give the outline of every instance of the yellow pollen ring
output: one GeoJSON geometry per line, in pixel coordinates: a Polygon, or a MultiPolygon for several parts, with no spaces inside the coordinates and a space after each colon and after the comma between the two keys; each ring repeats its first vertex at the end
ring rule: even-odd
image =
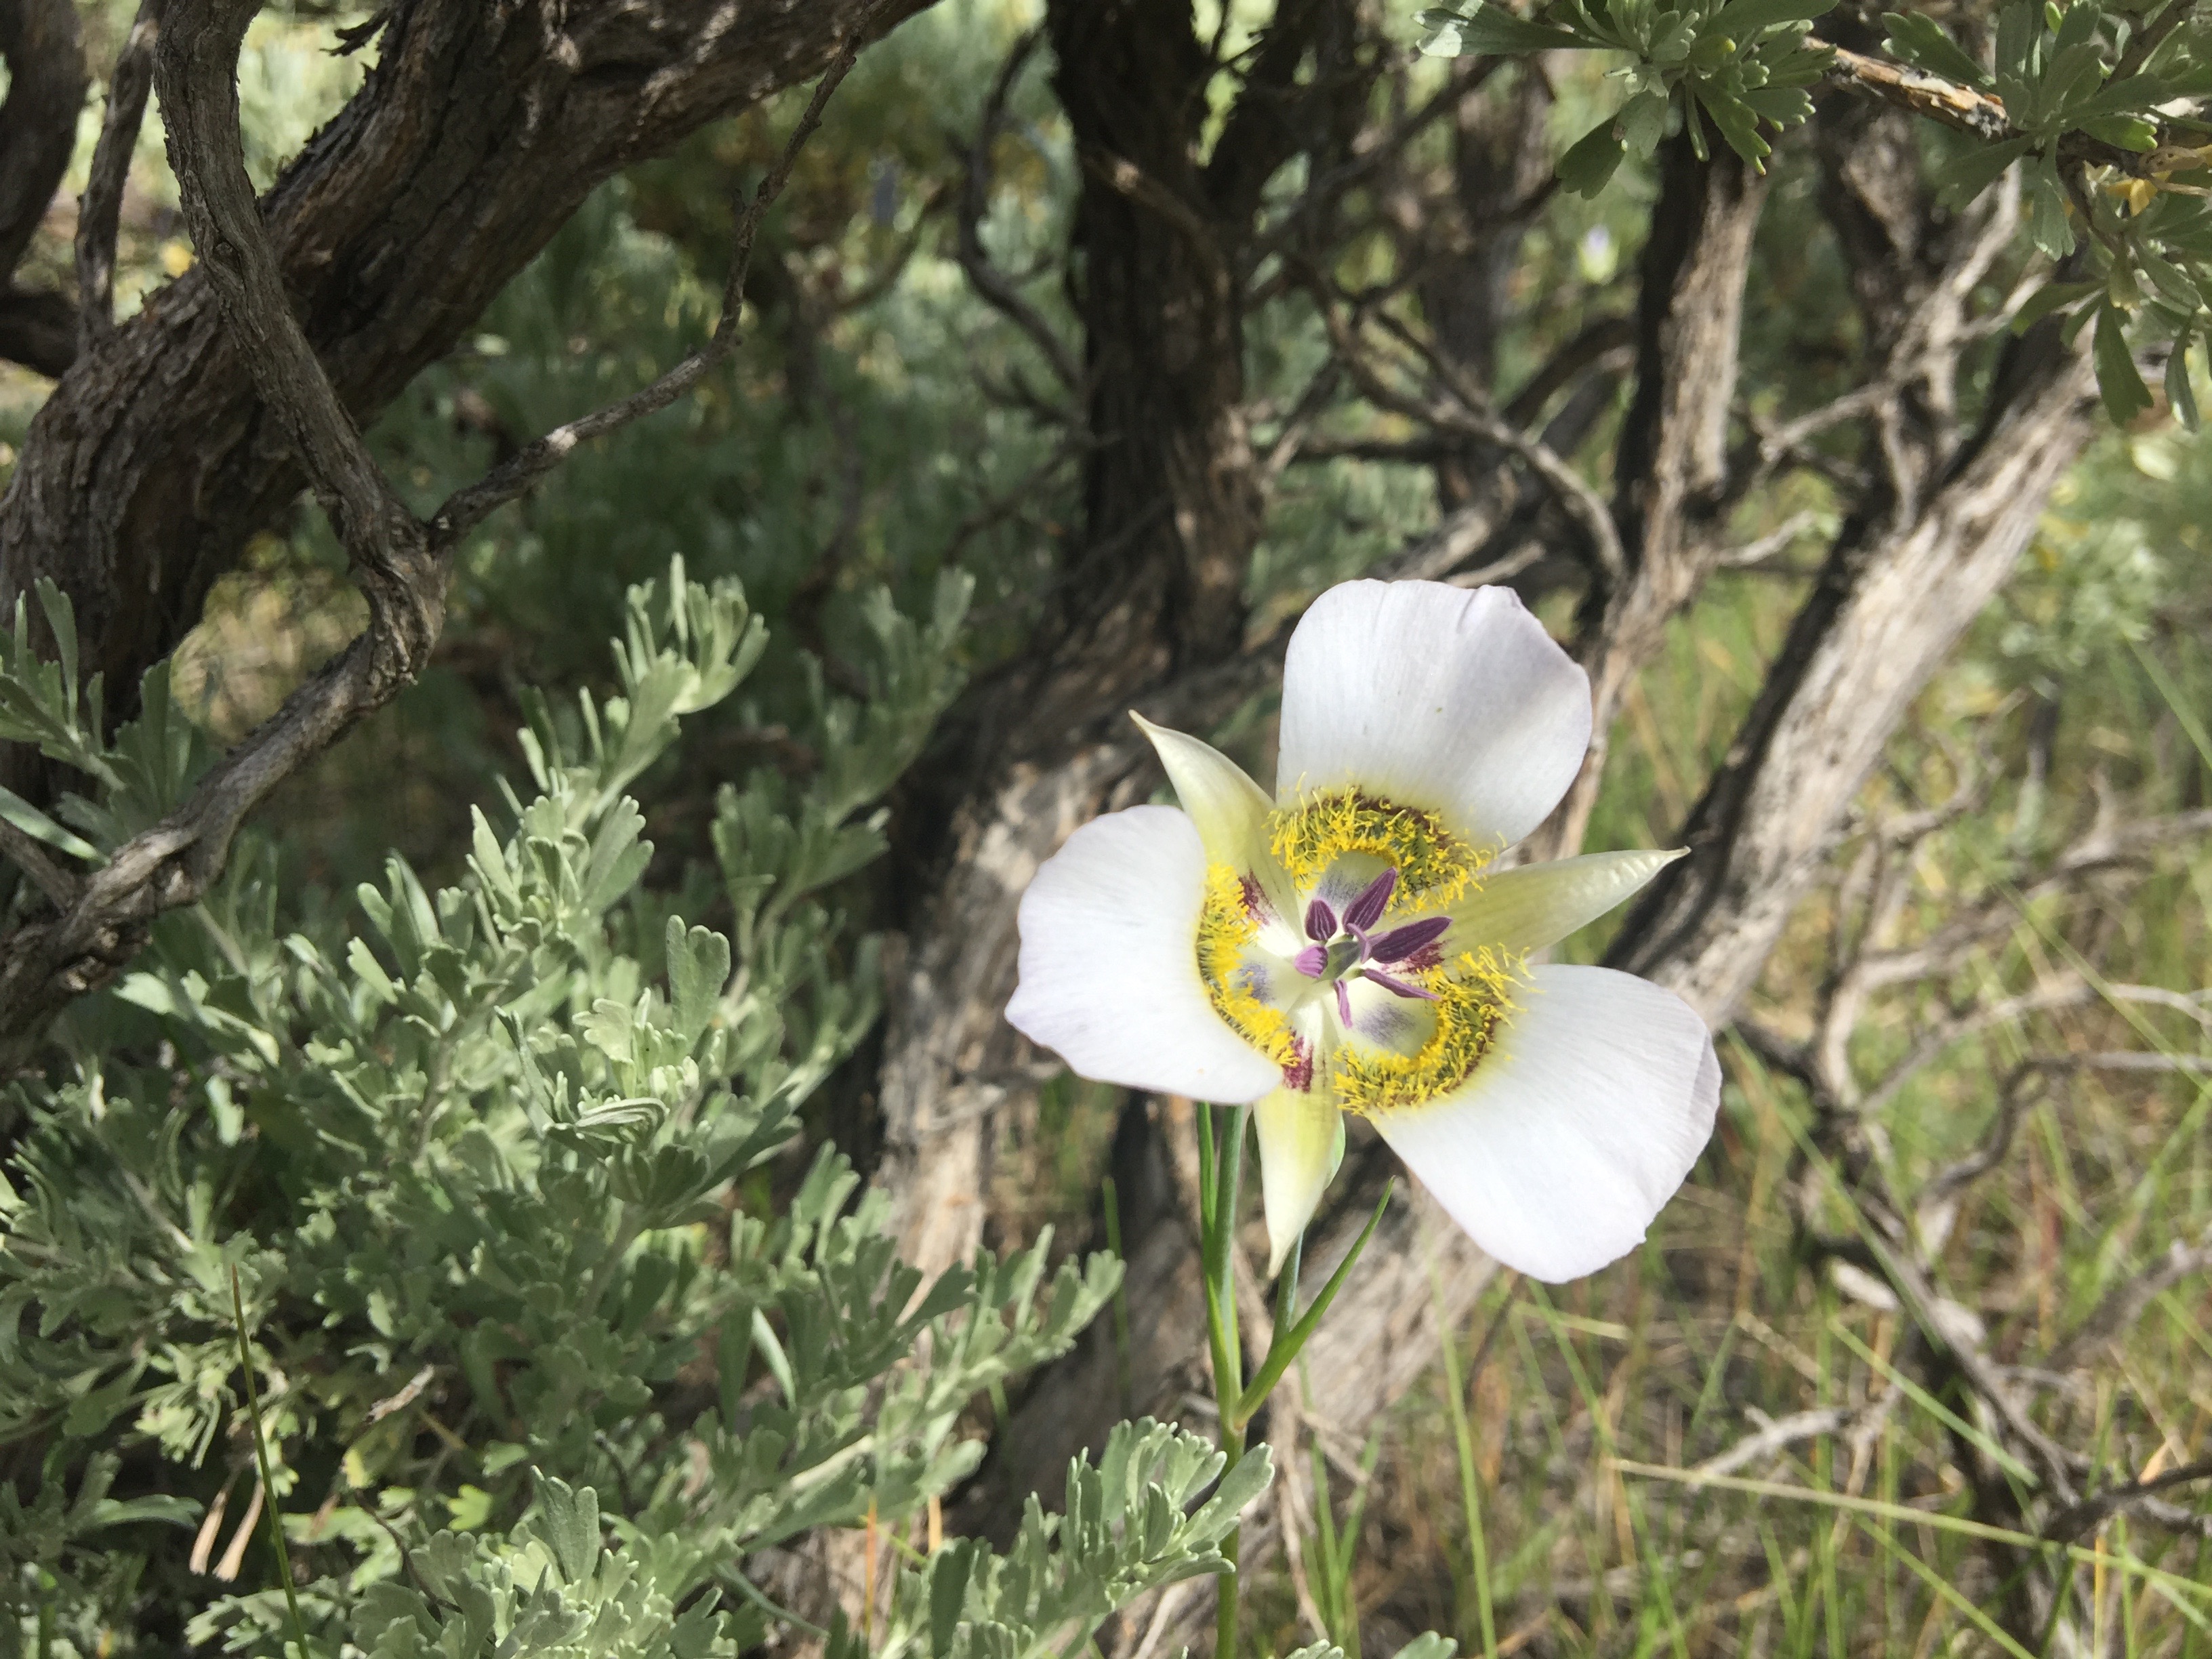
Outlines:
{"type": "Polygon", "coordinates": [[[1313,797],[1297,807],[1279,810],[1268,817],[1271,852],[1303,891],[1310,890],[1339,859],[1352,854],[1370,855],[1397,871],[1399,879],[1394,909],[1402,899],[1417,899],[1425,906],[1457,901],[1495,853],[1472,846],[1449,833],[1435,814],[1347,790],[1313,797]]]}
{"type": "Polygon", "coordinates": [[[1370,1115],[1425,1105],[1462,1085],[1488,1052],[1500,1024],[1518,1007],[1512,993],[1525,976],[1524,958],[1486,946],[1462,953],[1446,965],[1419,976],[1424,988],[1434,992],[1435,1029],[1420,1049],[1409,1056],[1352,1042],[1339,1046],[1334,1073],[1337,1103],[1346,1110],[1370,1115]]]}
{"type": "Polygon", "coordinates": [[[1297,1040],[1285,1013],[1261,1000],[1247,986],[1243,951],[1257,936],[1258,922],[1246,908],[1243,876],[1229,866],[1216,864],[1208,867],[1204,902],[1197,937],[1198,965],[1215,1010],[1248,1042],[1279,1065],[1289,1066],[1297,1059],[1297,1040]]]}

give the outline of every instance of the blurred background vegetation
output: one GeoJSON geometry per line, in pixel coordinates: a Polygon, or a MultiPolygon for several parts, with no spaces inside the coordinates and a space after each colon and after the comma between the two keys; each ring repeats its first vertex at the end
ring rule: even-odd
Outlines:
{"type": "MultiPolygon", "coordinates": [[[[1311,1426],[1318,1512],[1247,1593],[1257,1641],[1285,1653],[1318,1633],[1380,1653],[1432,1626],[1486,1653],[1929,1656],[2018,1650],[1984,1609],[2002,1595],[1964,1516],[1990,1425],[1899,1369],[1911,1324],[1873,1278],[1807,1252],[1804,1218],[1850,1238],[1848,1188],[1810,1130],[1821,1111],[1853,1112],[1892,1191],[1917,1194],[2005,1125],[2007,1156],[1941,1217],[1949,1292],[2000,1363],[2049,1349],[2103,1304],[2142,1250],[2212,1230],[2212,847],[2203,830],[2212,773],[2212,453],[2158,411],[2100,440],[2054,499],[2021,569],[1898,732],[1820,894],[1797,914],[1742,1026],[1722,1037],[1729,1077],[1720,1134],[1641,1259],[1562,1291],[1497,1284],[1447,1363],[1367,1436],[1311,1426]],[[1832,1042],[1854,1097],[1834,1101],[1772,1057],[1806,1038],[1832,1042]],[[1769,1424],[1784,1431],[1755,1459],[1725,1455],[1769,1424]]],[[[715,789],[752,769],[805,769],[802,650],[848,677],[855,593],[878,581],[919,614],[946,567],[975,576],[968,665],[984,675],[1024,638],[1081,510],[1079,456],[1042,420],[1036,349],[963,280],[954,211],[996,66],[1042,11],[1032,0],[943,0],[861,59],[771,224],[747,292],[750,339],[732,370],[675,409],[592,448],[468,540],[435,663],[408,695],[288,787],[265,820],[300,906],[339,912],[396,847],[430,880],[460,877],[471,809],[521,768],[512,738],[531,692],[598,684],[623,592],[681,553],[695,577],[738,576],[771,629],[770,661],[636,786],[658,849],[651,885],[675,891],[707,864],[715,789]]],[[[461,353],[420,378],[372,434],[388,470],[425,509],[532,434],[645,382],[711,328],[738,184],[757,175],[805,98],[802,88],[606,185],[500,299],[461,353]]],[[[1631,690],[1589,844],[1593,850],[1668,842],[1750,703],[1812,575],[1833,504],[1802,476],[1744,509],[1737,533],[1759,556],[1720,574],[1631,690]]],[[[329,531],[308,502],[218,590],[177,663],[179,693],[212,737],[234,738],[359,628],[363,612],[329,531]]],[[[2039,1373],[2069,1434],[2151,1476],[2212,1452],[2212,1291],[2202,1275],[2168,1285],[2136,1310],[2103,1382],[2039,1373]]],[[[1294,465],[1266,526],[1248,593],[1255,636],[1435,522],[1435,473],[1425,463],[1336,453],[1294,465]]],[[[1842,386],[1849,307],[1817,230],[1813,170],[1784,147],[1747,312],[1744,384],[1799,407],[1842,386]]],[[[1498,378],[1516,381],[1632,281],[1654,183],[1632,163],[1595,201],[1555,196],[1521,248],[1498,378]]],[[[1077,337],[1060,277],[1078,173],[1043,53],[1014,82],[990,164],[987,246],[1063,337],[1077,337]]],[[[1085,1239],[1118,1108],[1117,1093],[1061,1079],[1000,1149],[994,1224],[1011,1246],[1055,1221],[1071,1248],[1085,1239]]],[[[264,183],[360,82],[362,59],[333,52],[333,29],[366,14],[300,6],[261,16],[243,60],[248,156],[264,183]]],[[[2100,1553],[2099,1651],[2212,1656],[2212,1626],[2159,1577],[2207,1572],[2207,1543],[2118,1516],[2080,1540],[2100,1553]]],[[[126,310],[190,261],[155,121],[148,123],[125,209],[120,301],[126,310]]],[[[1281,306],[1252,320],[1251,394],[1289,400],[1325,351],[1317,322],[1281,306]]],[[[0,366],[0,478],[48,383],[0,366]]],[[[1553,69],[1559,137],[1587,126],[1596,65],[1553,69]]],[[[1216,735],[1266,776],[1273,708],[1260,698],[1216,735]]],[[[131,3],[85,6],[89,61],[112,63],[131,3]]],[[[32,256],[64,283],[70,228],[58,204],[32,256]]],[[[868,1087],[865,1058],[818,1110],[854,1113],[868,1087]]],[[[883,865],[843,898],[856,916],[884,912],[883,865]]],[[[1228,0],[1202,27],[1249,31],[1267,8],[1228,0]]],[[[1616,406],[1589,425],[1583,453],[1606,455],[1616,406]]],[[[1413,90],[1449,72],[1436,61],[1404,70],[1413,90]]],[[[1395,435],[1384,416],[1338,447],[1395,435]]],[[[1602,927],[1566,948],[1594,959],[1602,927]]]]}

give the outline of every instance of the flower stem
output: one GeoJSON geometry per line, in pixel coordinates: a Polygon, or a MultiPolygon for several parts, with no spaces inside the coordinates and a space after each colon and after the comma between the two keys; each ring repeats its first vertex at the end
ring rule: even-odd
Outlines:
{"type": "MultiPolygon", "coordinates": [[[[1235,1659],[1239,1613],[1239,1554],[1241,1528],[1230,1530],[1218,1547],[1230,1571],[1217,1579],[1218,1591],[1215,1654],[1218,1659],[1235,1659]]],[[[1224,1454],[1224,1477],[1235,1468],[1243,1454],[1244,1441],[1243,1431],[1224,1429],[1221,1445],[1224,1454]]]]}
{"type": "MultiPolygon", "coordinates": [[[[1131,1354],[1133,1345],[1126,1283],[1117,1277],[1112,1304],[1117,1395],[1123,1416],[1133,1416],[1131,1354]]],[[[1118,1212],[1118,1194],[1115,1182],[1109,1176],[1103,1181],[1103,1216],[1108,1249],[1118,1262],[1124,1260],[1118,1212]]]]}
{"type": "MultiPolygon", "coordinates": [[[[1245,1449],[1244,1419],[1237,1413],[1243,1397],[1242,1359],[1234,1288],[1234,1237],[1243,1146],[1249,1114],[1249,1107],[1237,1108],[1225,1144],[1217,1145],[1211,1108],[1199,1111],[1201,1202],[1201,1275],[1206,1292],[1208,1329],[1218,1418],[1218,1445],[1224,1455],[1223,1478],[1235,1469],[1245,1449]]],[[[1231,1529],[1218,1547],[1230,1570],[1218,1578],[1215,1659],[1235,1659],[1239,1609],[1238,1556],[1240,1529],[1231,1529]]]]}
{"type": "Polygon", "coordinates": [[[1279,1276],[1277,1304],[1271,1348],[1282,1343],[1291,1329],[1297,1316],[1297,1300],[1302,1267],[1304,1236],[1302,1232],[1291,1243],[1279,1276]]]}

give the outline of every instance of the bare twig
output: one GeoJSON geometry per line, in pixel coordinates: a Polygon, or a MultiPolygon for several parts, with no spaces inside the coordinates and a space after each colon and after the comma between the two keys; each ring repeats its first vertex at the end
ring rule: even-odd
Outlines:
{"type": "MultiPolygon", "coordinates": [[[[2212,1478],[2212,1459],[2203,1459],[2165,1472],[2149,1479],[2133,1482],[2084,1498],[2058,1512],[2044,1526],[2043,1537],[2059,1543],[2070,1543],[2121,1510],[2144,1507],[2146,1501],[2175,1486],[2212,1478]]],[[[2190,1522],[2207,1538],[2212,1538],[2212,1516],[2184,1513],[2190,1522]]]]}
{"type": "MultiPolygon", "coordinates": [[[[1982,1032],[2035,1013],[2081,1006],[2097,1000],[2097,988],[2086,980],[2069,979],[1991,1003],[1971,1007],[1922,1036],[1911,1048],[1852,1109],[1863,1115],[1875,1116],[1893,1102],[1914,1077],[1959,1042],[1982,1032]]],[[[2031,1064],[2030,1070],[2058,1070],[2079,1057],[2053,1056],[2031,1064]]]]}
{"type": "Polygon", "coordinates": [[[1768,1068],[1787,1076],[1803,1088],[1815,1109],[1826,1116],[1840,1115],[1844,1109],[1820,1066],[1816,1065],[1809,1045],[1793,1042],[1752,1016],[1739,1016],[1729,1027],[1740,1042],[1768,1068]]]}
{"type": "Polygon", "coordinates": [[[981,227],[989,208],[992,149],[1005,124],[1006,106],[1013,84],[1042,40],[1041,28],[1024,34],[1005,61],[987,99],[981,126],[970,148],[958,212],[958,257],[961,266],[979,297],[1013,324],[1037,349],[1065,389],[1076,393],[1082,379],[1064,342],[1039,312],[1023,297],[1013,281],[992,261],[981,241],[981,227]]]}
{"type": "Polygon", "coordinates": [[[1808,1440],[1838,1433],[1851,1425],[1861,1407],[1828,1407],[1805,1410],[1766,1423],[1721,1453],[1694,1466],[1692,1474],[1705,1477],[1726,1475],[1808,1440]]]}
{"type": "Polygon", "coordinates": [[[1931,1204],[1942,1200],[1997,1167],[2008,1151],[2021,1118],[2041,1093],[2029,1085],[2042,1082],[2045,1069],[2032,1060],[2014,1067],[2001,1089],[1998,1115],[1980,1146],[1971,1154],[1941,1170],[1925,1184],[1919,1201],[1923,1214],[1931,1204]]]}
{"type": "Polygon", "coordinates": [[[1398,158],[1417,137],[1443,117],[1454,112],[1508,60],[1503,58],[1469,56],[1455,60],[1447,82],[1428,100],[1380,134],[1362,134],[1352,158],[1321,173],[1281,217],[1262,234],[1254,252],[1261,257],[1286,249],[1350,191],[1398,158]]]}
{"type": "Polygon", "coordinates": [[[13,0],[0,8],[0,57],[9,71],[9,94],[0,106],[0,355],[52,376],[64,372],[74,355],[75,318],[68,300],[58,295],[15,289],[11,281],[66,171],[87,83],[76,15],[68,0],[13,0]]]}
{"type": "Polygon", "coordinates": [[[77,888],[76,878],[49,858],[33,838],[3,818],[0,818],[0,853],[18,866],[40,888],[58,909],[66,910],[76,898],[77,888]]]}
{"type": "MultiPolygon", "coordinates": [[[[1904,64],[1832,46],[1832,57],[1825,74],[1828,84],[1931,119],[1985,141],[1998,142],[2023,136],[2009,119],[2001,98],[1904,64]]],[[[2129,174],[2145,173],[2147,155],[2127,150],[2077,130],[2067,133],[2060,141],[2060,154],[2066,159],[2115,167],[2129,174]]]]}
{"type": "Polygon", "coordinates": [[[1460,447],[1439,437],[1428,436],[1402,440],[1365,438],[1310,438],[1300,441],[1290,460],[1297,465],[1318,464],[1340,459],[1351,459],[1389,465],[1431,465],[1460,447]]]}
{"type": "Polygon", "coordinates": [[[6,99],[0,105],[0,289],[4,289],[27,247],[66,171],[74,140],[76,118],[86,93],[87,79],[75,9],[67,0],[14,0],[0,10],[0,59],[4,59],[11,76],[6,99]]]}
{"type": "Polygon", "coordinates": [[[1949,1351],[1966,1382],[1994,1409],[2009,1431],[2033,1454],[2045,1486],[2063,1504],[2072,1504],[2078,1496],[2072,1480],[2075,1459],[2029,1417],[2002,1370],[1974,1343],[1961,1339],[1954,1322],[1942,1319],[1938,1310],[1939,1297],[1922,1268],[1902,1251],[1887,1245],[1871,1231],[1866,1237],[1883,1272],[1905,1308],[1926,1334],[1949,1351]]]}
{"type": "Polygon", "coordinates": [[[1445,422],[1466,434],[1500,446],[1523,461],[1551,490],[1570,516],[1583,529],[1599,566],[1609,580],[1620,580],[1626,573],[1626,559],[1613,514],[1597,491],[1565,459],[1540,438],[1527,433],[1497,412],[1478,388],[1430,342],[1387,313],[1376,313],[1376,319],[1388,333],[1420,356],[1450,398],[1440,411],[1445,422]]]}
{"type": "Polygon", "coordinates": [[[866,11],[824,75],[778,160],[760,184],[736,225],[730,271],[724,288],[720,315],[710,340],[637,392],[544,434],[479,481],[453,494],[429,520],[430,546],[445,551],[490,513],[521,495],[583,444],[672,404],[732,354],[738,341],[743,293],[756,238],[767,212],[785,189],[802,148],[817,127],[829,99],[853,67],[873,21],[890,1],[879,0],[866,11]]]}
{"type": "Polygon", "coordinates": [[[1833,47],[1826,77],[1830,84],[1928,118],[1982,138],[1996,142],[2015,135],[2002,100],[1905,64],[1833,47]]]}
{"type": "Polygon", "coordinates": [[[2121,1280],[2050,1358],[2048,1369],[2061,1373],[2078,1367],[2115,1337],[2128,1329],[2152,1301],[2186,1277],[2212,1269],[2212,1229],[2208,1229],[2194,1246],[2175,1240],[2162,1256],[2144,1270],[2121,1280]]]}
{"type": "Polygon", "coordinates": [[[1965,907],[1929,937],[1910,947],[1869,955],[1863,969],[1869,988],[1932,977],[1950,970],[1987,939],[2016,927],[2024,908],[2039,900],[2068,890],[2103,872],[2146,860],[2160,848],[2212,833],[2212,808],[2118,823],[2100,822],[2036,873],[2011,886],[1996,885],[1974,905],[1965,907]]]}
{"type": "Polygon", "coordinates": [[[1333,401],[1341,377],[1336,363],[1326,362],[1309,380],[1286,416],[1281,421],[1279,431],[1257,470],[1262,490],[1272,491],[1278,484],[1285,471],[1297,459],[1311,437],[1312,429],[1333,401]]]}
{"type": "Polygon", "coordinates": [[[1423,396],[1395,387],[1363,350],[1352,322],[1326,290],[1316,286],[1315,295],[1337,357],[1366,397],[1377,406],[1444,430],[1494,444],[1517,457],[1538,476],[1585,535],[1597,563],[1611,576],[1619,577],[1627,568],[1618,530],[1602,499],[1571,465],[1541,441],[1506,421],[1426,343],[1385,313],[1377,314],[1381,326],[1424,359],[1445,396],[1423,396]]]}
{"type": "Polygon", "coordinates": [[[1820,527],[1823,515],[1810,510],[1802,510],[1791,514],[1772,531],[1722,553],[1717,562],[1718,568],[1741,570],[1768,568],[1770,562],[1806,535],[1820,527]]]}
{"type": "Polygon", "coordinates": [[[1231,276],[1218,237],[1201,216],[1176,192],[1126,156],[1112,154],[1095,145],[1084,145],[1079,156],[1085,171],[1138,206],[1141,207],[1176,229],[1213,283],[1225,288],[1231,276]]]}
{"type": "Polygon", "coordinates": [[[143,0],[110,77],[105,116],[80,206],[74,252],[78,298],[79,351],[86,350],[113,331],[112,288],[121,205],[129,167],[152,85],[154,57],[166,0],[143,0]]]}
{"type": "Polygon", "coordinates": [[[1517,424],[1533,423],[1541,416],[1553,398],[1585,372],[1613,361],[1624,363],[1633,352],[1636,334],[1633,320],[1622,315],[1601,318],[1585,326],[1534,372],[1503,408],[1505,418],[1517,424]]]}
{"type": "Polygon", "coordinates": [[[374,1403],[367,1414],[366,1422],[373,1424],[413,1404],[421,1395],[436,1376],[435,1364],[425,1364],[398,1392],[374,1403]]]}

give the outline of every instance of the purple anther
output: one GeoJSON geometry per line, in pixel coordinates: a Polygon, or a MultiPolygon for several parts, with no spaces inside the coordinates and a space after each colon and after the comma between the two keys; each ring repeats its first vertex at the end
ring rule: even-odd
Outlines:
{"type": "Polygon", "coordinates": [[[1437,994],[1414,985],[1372,967],[1364,969],[1363,976],[1403,999],[1440,1000],[1437,994]]]}
{"type": "Polygon", "coordinates": [[[1365,943],[1368,959],[1382,963],[1401,963],[1440,939],[1450,926],[1449,917],[1431,917],[1404,925],[1365,943]]]}
{"type": "Polygon", "coordinates": [[[1293,959],[1293,966],[1302,975],[1310,978],[1320,978],[1324,972],[1327,960],[1327,951],[1324,945],[1316,943],[1302,949],[1293,959]]]}
{"type": "Polygon", "coordinates": [[[1310,902],[1306,912],[1304,925],[1308,937],[1318,944],[1326,944],[1334,939],[1340,925],[1334,909],[1323,900],[1317,897],[1310,902]]]}
{"type": "Polygon", "coordinates": [[[1395,890],[1399,878],[1395,868],[1383,870],[1351,903],[1344,918],[1346,926],[1357,932],[1371,927],[1381,917],[1395,890]]]}
{"type": "Polygon", "coordinates": [[[1341,1021],[1347,1025],[1351,1024],[1352,1015],[1349,998],[1346,985],[1342,980],[1339,980],[1333,986],[1341,1021]]]}

